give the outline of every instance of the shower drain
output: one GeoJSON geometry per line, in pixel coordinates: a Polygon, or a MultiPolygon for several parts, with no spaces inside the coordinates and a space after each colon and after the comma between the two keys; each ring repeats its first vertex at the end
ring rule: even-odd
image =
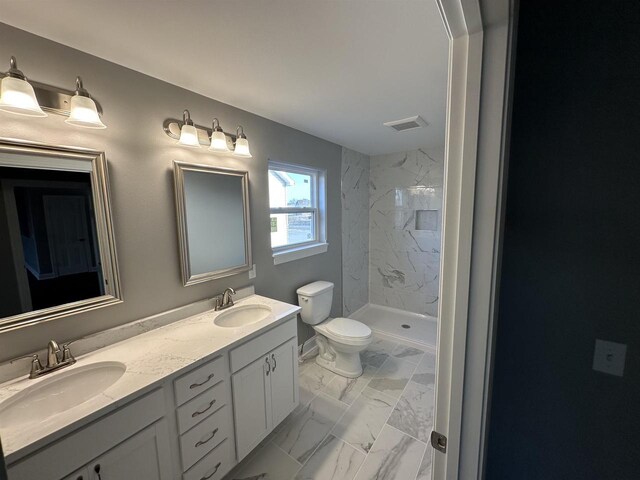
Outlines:
{"type": "Polygon", "coordinates": [[[410,325],[406,324],[402,324],[402,326],[401,324],[402,328],[406,329],[410,329],[411,327],[410,325]]]}

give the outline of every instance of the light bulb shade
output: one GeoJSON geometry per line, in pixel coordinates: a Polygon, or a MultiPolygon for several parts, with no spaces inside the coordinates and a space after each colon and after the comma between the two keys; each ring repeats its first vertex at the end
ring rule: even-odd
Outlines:
{"type": "Polygon", "coordinates": [[[0,80],[0,110],[16,114],[35,117],[46,117],[47,115],[40,107],[36,98],[33,87],[25,80],[8,76],[0,80]]]}
{"type": "Polygon", "coordinates": [[[249,148],[249,144],[247,138],[237,138],[234,153],[234,155],[242,157],[248,157],[248,158],[252,157],[249,148]]]}
{"type": "Polygon", "coordinates": [[[212,133],[211,142],[209,150],[217,152],[229,152],[226,136],[223,131],[215,131],[215,129],[212,133]]]}
{"type": "Polygon", "coordinates": [[[183,146],[195,148],[201,148],[198,137],[198,132],[195,126],[193,125],[184,124],[181,129],[180,137],[178,141],[178,144],[183,146]]]}
{"type": "Polygon", "coordinates": [[[99,129],[105,129],[106,127],[101,120],[99,116],[95,102],[90,98],[76,94],[71,98],[70,107],[70,117],[64,121],[68,124],[80,127],[99,129]]]}

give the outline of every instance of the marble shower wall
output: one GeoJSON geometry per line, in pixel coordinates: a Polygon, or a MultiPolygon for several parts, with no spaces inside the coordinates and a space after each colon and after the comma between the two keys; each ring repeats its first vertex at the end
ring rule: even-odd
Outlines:
{"type": "MultiPolygon", "coordinates": [[[[417,313],[437,316],[439,293],[439,278],[443,190],[444,150],[440,149],[420,149],[416,151],[370,157],[369,169],[369,302],[417,313]]],[[[343,259],[350,251],[343,248],[343,259]]],[[[349,299],[349,292],[344,290],[344,297],[349,299]]]]}
{"type": "Polygon", "coordinates": [[[342,152],[341,192],[342,198],[342,211],[343,285],[343,315],[347,316],[369,302],[369,295],[369,178],[370,160],[369,156],[344,148],[342,152]]]}

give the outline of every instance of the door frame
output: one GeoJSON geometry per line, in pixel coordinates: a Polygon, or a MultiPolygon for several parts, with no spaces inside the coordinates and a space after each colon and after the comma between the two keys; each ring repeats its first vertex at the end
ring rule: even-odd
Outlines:
{"type": "Polygon", "coordinates": [[[447,453],[434,452],[432,475],[434,479],[483,478],[491,377],[491,363],[504,201],[504,180],[506,176],[509,108],[513,50],[514,12],[517,0],[437,0],[449,39],[449,74],[447,108],[443,226],[438,340],[436,398],[433,429],[447,436],[447,453]]]}

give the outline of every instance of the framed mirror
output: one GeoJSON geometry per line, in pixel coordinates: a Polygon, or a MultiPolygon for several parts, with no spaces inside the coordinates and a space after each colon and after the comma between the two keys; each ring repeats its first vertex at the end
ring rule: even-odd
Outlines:
{"type": "Polygon", "coordinates": [[[248,186],[248,172],[204,165],[184,163],[175,161],[174,172],[180,255],[183,283],[186,286],[251,270],[252,265],[250,232],[248,186]]]}
{"type": "Polygon", "coordinates": [[[121,294],[111,216],[106,158],[103,152],[74,148],[39,145],[0,139],[0,332],[121,302],[121,294]]]}

